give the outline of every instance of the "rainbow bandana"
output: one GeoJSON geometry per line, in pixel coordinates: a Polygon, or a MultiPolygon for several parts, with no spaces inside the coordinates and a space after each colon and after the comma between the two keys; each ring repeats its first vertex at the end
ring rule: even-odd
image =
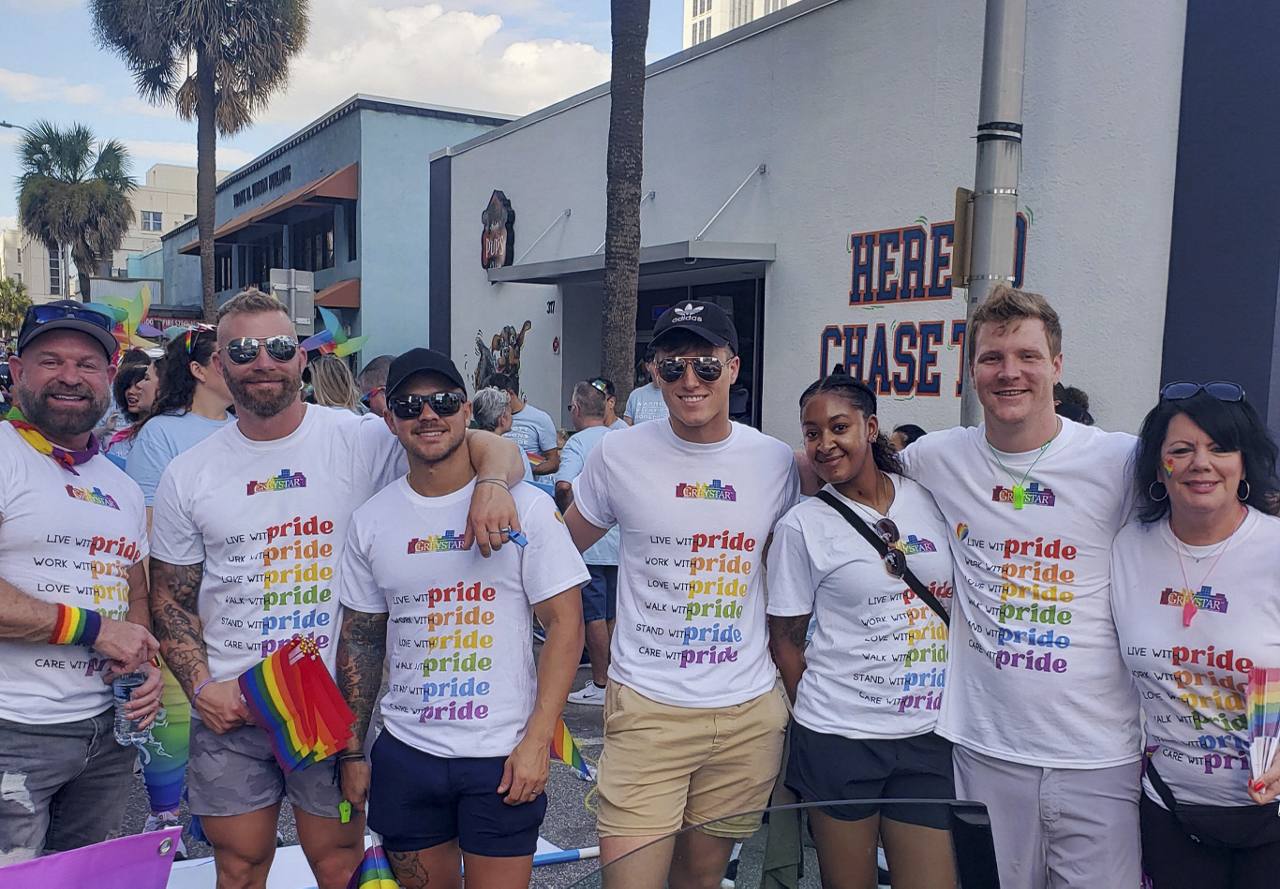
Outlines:
{"type": "Polygon", "coordinates": [[[381,845],[374,845],[367,849],[361,862],[349,881],[347,889],[400,889],[381,845]]]}
{"type": "Polygon", "coordinates": [[[355,718],[321,659],[315,639],[295,635],[266,658],[239,677],[238,683],[246,704],[256,723],[268,733],[277,761],[286,774],[314,763],[344,749],[352,734],[352,724],[355,718]]]}
{"type": "Polygon", "coordinates": [[[14,406],[4,418],[26,442],[38,452],[52,458],[56,462],[73,475],[79,475],[75,467],[88,461],[99,453],[99,443],[96,437],[91,434],[86,449],[73,451],[65,449],[50,442],[38,428],[26,420],[20,409],[14,406]]]}

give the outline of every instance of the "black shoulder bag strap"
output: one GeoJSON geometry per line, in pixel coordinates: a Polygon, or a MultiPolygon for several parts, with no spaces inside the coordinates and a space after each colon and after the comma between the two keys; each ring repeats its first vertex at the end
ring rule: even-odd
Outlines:
{"type": "MultiPolygon", "coordinates": [[[[888,546],[884,540],[871,529],[861,517],[828,491],[824,490],[815,495],[839,514],[864,538],[870,543],[882,559],[888,554],[888,546]]],[[[915,595],[933,610],[948,628],[950,624],[950,616],[937,598],[915,575],[908,565],[902,578],[915,595]]]]}

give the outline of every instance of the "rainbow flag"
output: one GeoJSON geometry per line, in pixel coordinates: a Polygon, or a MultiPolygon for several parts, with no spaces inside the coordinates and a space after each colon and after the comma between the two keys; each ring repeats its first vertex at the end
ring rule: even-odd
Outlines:
{"type": "Polygon", "coordinates": [[[1246,712],[1249,720],[1250,764],[1252,777],[1256,782],[1268,770],[1280,748],[1280,669],[1253,668],[1250,672],[1246,693],[1246,712]]]}
{"type": "Polygon", "coordinates": [[[374,845],[367,849],[361,862],[349,881],[347,889],[399,889],[399,885],[395,879],[388,860],[381,845],[374,845]]]}
{"type": "Polygon", "coordinates": [[[351,737],[354,717],[320,657],[319,649],[312,637],[295,636],[238,678],[238,683],[246,704],[256,723],[268,733],[277,760],[286,774],[325,758],[345,748],[351,737]]]}
{"type": "Polygon", "coordinates": [[[550,753],[552,758],[568,766],[582,779],[588,781],[594,781],[595,777],[594,769],[586,762],[563,719],[561,719],[554,734],[550,747],[550,753]]]}

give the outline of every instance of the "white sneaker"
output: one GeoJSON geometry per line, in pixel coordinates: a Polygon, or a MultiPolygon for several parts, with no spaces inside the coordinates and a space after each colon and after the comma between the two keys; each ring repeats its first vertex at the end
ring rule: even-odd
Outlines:
{"type": "MultiPolygon", "coordinates": [[[[148,814],[142,833],[152,832],[182,826],[177,811],[168,811],[166,812],[148,814]]],[[[180,833],[177,842],[177,851],[175,855],[175,860],[186,860],[187,851],[184,842],[180,833]]]]}
{"type": "Polygon", "coordinates": [[[590,680],[579,691],[571,692],[567,698],[567,703],[595,706],[603,706],[605,702],[605,688],[599,686],[590,680]]]}

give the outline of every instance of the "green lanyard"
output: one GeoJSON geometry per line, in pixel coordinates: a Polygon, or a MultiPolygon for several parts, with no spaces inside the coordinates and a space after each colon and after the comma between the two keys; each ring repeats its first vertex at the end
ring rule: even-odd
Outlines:
{"type": "MultiPolygon", "coordinates": [[[[1032,471],[1046,451],[1056,438],[1058,433],[1053,436],[1041,447],[1034,460],[1023,475],[1021,480],[1016,482],[1012,488],[1012,499],[1014,510],[1023,510],[1026,500],[1026,490],[1025,485],[1032,471]]],[[[988,448],[991,452],[993,457],[999,465],[1009,476],[1012,481],[1015,477],[1015,473],[1002,462],[997,451],[986,441],[988,448]]]]}

